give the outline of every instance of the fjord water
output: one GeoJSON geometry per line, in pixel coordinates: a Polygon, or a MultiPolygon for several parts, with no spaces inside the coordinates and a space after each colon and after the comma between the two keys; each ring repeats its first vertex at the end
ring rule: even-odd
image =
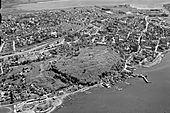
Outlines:
{"type": "MultiPolygon", "coordinates": [[[[150,68],[144,68],[136,71],[142,73],[148,73],[148,79],[153,82],[150,84],[145,84],[145,82],[139,79],[133,79],[129,81],[132,85],[121,85],[125,88],[121,91],[116,91],[114,88],[110,89],[97,88],[90,90],[93,92],[89,94],[82,94],[84,93],[77,94],[73,96],[73,100],[65,100],[63,109],[57,109],[51,113],[170,113],[170,53],[168,53],[160,64],[157,65],[150,68]]],[[[169,2],[169,0],[58,0],[54,1],[36,3],[24,4],[16,6],[14,7],[18,9],[29,10],[53,9],[57,9],[65,7],[83,6],[90,5],[107,5],[130,4],[135,7],[140,8],[161,8],[163,4],[169,2]]]]}
{"type": "Polygon", "coordinates": [[[26,4],[22,4],[15,6],[15,8],[25,10],[34,10],[51,9],[56,9],[68,7],[76,7],[81,6],[98,5],[111,5],[126,4],[130,4],[135,7],[140,8],[161,8],[162,4],[170,2],[169,0],[52,0],[54,1],[42,2],[26,4]]]}
{"type": "Polygon", "coordinates": [[[113,88],[111,89],[98,88],[92,89],[92,93],[88,94],[78,94],[74,97],[72,101],[67,101],[63,103],[66,103],[62,109],[57,110],[51,113],[170,113],[170,53],[168,54],[167,54],[162,62],[156,66],[154,66],[149,69],[150,68],[138,70],[136,70],[140,73],[147,73],[148,75],[148,79],[153,82],[147,85],[144,81],[137,78],[128,81],[132,84],[130,85],[121,85],[118,87],[123,87],[123,91],[118,91],[113,88]]]}
{"type": "Polygon", "coordinates": [[[12,113],[10,109],[5,107],[0,107],[0,113],[12,113]]]}

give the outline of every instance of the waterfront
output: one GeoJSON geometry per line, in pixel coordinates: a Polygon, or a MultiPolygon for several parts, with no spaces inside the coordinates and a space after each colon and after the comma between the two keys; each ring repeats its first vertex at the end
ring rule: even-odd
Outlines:
{"type": "Polygon", "coordinates": [[[161,61],[162,62],[149,68],[141,68],[135,71],[138,73],[144,73],[157,71],[161,70],[165,68],[169,68],[168,67],[170,68],[170,52],[169,52],[166,54],[165,55],[161,61]]]}
{"type": "Polygon", "coordinates": [[[170,105],[170,74],[169,76],[170,70],[170,64],[169,66],[170,60],[169,61],[170,55],[170,53],[168,53],[161,63],[156,66],[154,66],[150,68],[142,69],[138,70],[138,72],[147,73],[148,75],[148,79],[152,81],[152,83],[150,84],[146,84],[143,80],[138,78],[132,79],[128,81],[132,84],[130,85],[121,84],[118,86],[123,87],[122,91],[115,90],[115,88],[108,89],[102,88],[94,88],[89,91],[93,92],[88,94],[84,93],[78,93],[74,95],[71,96],[71,101],[68,96],[64,101],[62,107],[60,106],[61,109],[57,109],[52,112],[53,113],[104,113],[102,112],[109,113],[121,113],[138,113],[136,112],[143,113],[169,113],[170,109],[169,107],[170,105]]]}
{"type": "MultiPolygon", "coordinates": [[[[140,73],[147,73],[148,75],[148,79],[152,81],[152,83],[150,84],[145,84],[145,83],[142,79],[138,79],[138,78],[130,80],[131,85],[127,86],[128,85],[123,85],[123,91],[118,91],[113,88],[111,89],[96,88],[92,89],[92,93],[88,94],[83,93],[75,94],[72,98],[72,100],[65,99],[63,106],[65,106],[60,109],[56,109],[51,113],[114,113],[128,113],[138,113],[136,112],[143,113],[169,113],[170,109],[169,107],[170,105],[170,74],[169,76],[170,70],[170,62],[169,57],[170,59],[170,54],[167,54],[160,64],[157,65],[150,68],[145,68],[137,70],[140,73]]],[[[90,5],[95,5],[97,0],[93,1],[71,1],[67,0],[69,1],[58,2],[52,1],[54,2],[48,2],[47,5],[44,3],[32,4],[31,8],[37,10],[46,8],[51,9],[56,8],[61,8],[71,6],[71,7],[75,6],[90,5]]],[[[152,0],[148,1],[144,0],[142,0],[139,2],[136,0],[131,0],[127,2],[124,2],[124,0],[114,1],[109,0],[104,4],[112,4],[116,5],[119,4],[130,3],[132,6],[140,8],[161,8],[162,4],[168,2],[168,0],[161,1],[161,2],[157,0],[153,2],[152,0]]],[[[28,5],[24,5],[17,8],[24,8],[28,10],[30,6],[28,5]]],[[[102,1],[105,2],[102,0],[96,3],[99,4],[103,4],[102,1]]]]}
{"type": "Polygon", "coordinates": [[[161,63],[149,68],[145,68],[137,70],[136,72],[146,74],[148,75],[148,79],[152,81],[152,83],[148,84],[147,84],[141,79],[137,78],[129,80],[130,85],[121,84],[118,86],[123,88],[123,90],[122,91],[118,91],[113,88],[109,89],[99,88],[95,88],[89,91],[93,92],[89,94],[84,93],[80,93],[73,96],[71,100],[66,99],[66,101],[64,101],[64,106],[63,108],[54,110],[52,113],[104,113],[114,113],[127,113],[169,113],[170,111],[170,79],[170,53],[167,53],[163,59],[161,63]]]}
{"type": "MultiPolygon", "coordinates": [[[[145,82],[141,79],[136,78],[132,80],[128,81],[132,84],[128,86],[123,84],[123,88],[124,87],[122,91],[118,91],[112,88],[113,89],[104,89],[98,88],[91,90],[93,92],[89,94],[82,93],[78,95],[75,96],[72,101],[68,102],[66,100],[66,105],[61,109],[51,112],[54,113],[104,113],[102,112],[109,113],[121,113],[169,113],[170,111],[170,81],[170,65],[169,65],[159,69],[159,68],[149,71],[151,72],[147,71],[148,75],[148,79],[152,81],[152,83],[150,84],[145,84],[145,82]]],[[[162,64],[159,65],[162,66],[162,64]]]]}
{"type": "Polygon", "coordinates": [[[138,8],[161,8],[162,6],[162,4],[167,3],[170,1],[168,0],[139,0],[141,1],[135,0],[106,0],[108,1],[104,0],[56,0],[54,1],[42,2],[26,4],[21,4],[14,7],[14,8],[18,9],[27,10],[35,10],[52,9],[57,9],[62,8],[75,7],[96,5],[114,5],[127,4],[131,4],[131,6],[138,8]]]}
{"type": "MultiPolygon", "coordinates": [[[[144,113],[154,113],[158,112],[163,113],[168,113],[170,110],[169,106],[170,104],[170,90],[169,85],[170,87],[169,65],[169,61],[167,60],[163,60],[163,62],[159,65],[148,68],[137,70],[140,72],[144,73],[148,73],[148,79],[152,81],[152,83],[150,84],[145,84],[142,80],[138,79],[129,80],[132,85],[127,86],[123,84],[124,90],[122,91],[117,91],[114,89],[103,89],[99,88],[91,90],[92,92],[93,93],[87,95],[82,93],[78,94],[77,94],[73,97],[73,101],[65,101],[64,104],[64,108],[52,112],[55,113],[104,113],[112,113],[114,110],[114,113],[137,113],[135,112],[144,113]]],[[[56,6],[56,4],[51,4],[56,2],[49,2],[46,4],[38,7],[43,9],[47,6],[51,8],[58,7],[59,6],[63,7],[61,5],[66,3],[60,3],[56,6]],[[47,5],[49,3],[52,5],[47,5]]],[[[95,1],[91,2],[86,4],[88,5],[95,1]]],[[[71,3],[74,7],[74,3],[70,2],[70,5],[71,3]]],[[[39,3],[35,5],[41,4],[45,4],[43,3],[39,3]]],[[[156,7],[159,5],[154,5],[152,6],[156,7]]],[[[35,8],[38,6],[34,7],[32,3],[33,7],[30,8],[35,8]]],[[[164,59],[168,59],[170,57],[166,56],[168,57],[164,59]]],[[[82,5],[84,4],[80,3],[78,4],[82,5]]],[[[142,7],[146,8],[145,6],[142,7]]]]}
{"type": "Polygon", "coordinates": [[[12,113],[10,108],[4,107],[0,107],[0,113],[12,113]]]}

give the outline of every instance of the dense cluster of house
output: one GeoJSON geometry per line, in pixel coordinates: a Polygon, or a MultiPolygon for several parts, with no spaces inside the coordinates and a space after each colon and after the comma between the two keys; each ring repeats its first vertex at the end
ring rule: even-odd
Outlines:
{"type": "MultiPolygon", "coordinates": [[[[71,87],[71,92],[80,89],[85,86],[91,86],[102,83],[104,87],[108,87],[108,84],[114,85],[120,81],[124,81],[130,77],[137,76],[132,72],[139,66],[146,65],[151,62],[155,62],[155,59],[161,55],[166,53],[170,48],[170,24],[166,23],[163,19],[169,15],[160,10],[148,10],[136,11],[134,14],[132,13],[119,10],[116,13],[113,9],[99,7],[95,6],[96,7],[84,8],[74,8],[59,10],[35,12],[34,13],[11,15],[5,15],[2,21],[2,44],[0,48],[0,53],[7,53],[11,51],[13,52],[5,56],[0,56],[0,104],[11,104],[28,100],[41,98],[45,95],[50,94],[60,95],[60,91],[67,91],[71,87]],[[61,60],[62,64],[54,59],[66,58],[69,62],[73,58],[75,62],[78,57],[84,48],[92,48],[97,46],[104,46],[113,51],[121,58],[113,64],[108,70],[93,76],[88,80],[89,76],[82,77],[69,74],[61,69],[58,69],[58,64],[60,64],[64,67],[68,63],[61,60]],[[48,66],[49,68],[45,70],[50,76],[49,80],[43,76],[38,79],[48,81],[51,86],[55,85],[56,81],[61,83],[62,85],[57,87],[55,90],[39,85],[39,82],[31,82],[27,80],[28,72],[32,71],[32,69],[23,68],[17,73],[12,73],[17,67],[34,63],[44,62],[49,60],[48,66]],[[25,47],[34,45],[52,38],[56,40],[47,44],[46,44],[40,48],[30,51],[18,51],[25,47]]],[[[127,5],[123,5],[119,7],[127,8],[127,5]]],[[[85,70],[79,74],[87,72],[87,69],[83,69],[85,70]]]]}

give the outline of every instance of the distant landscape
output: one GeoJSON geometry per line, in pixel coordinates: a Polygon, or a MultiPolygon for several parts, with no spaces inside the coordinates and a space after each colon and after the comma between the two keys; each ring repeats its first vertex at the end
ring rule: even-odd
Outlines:
{"type": "Polygon", "coordinates": [[[0,113],[8,113],[12,111],[15,113],[114,113],[142,113],[169,113],[170,109],[169,105],[170,101],[170,69],[170,23],[168,23],[170,15],[170,4],[166,4],[168,0],[76,0],[3,0],[2,20],[0,28],[0,35],[2,44],[0,46],[0,113]],[[83,98],[80,94],[86,94],[83,98]]]}
{"type": "Polygon", "coordinates": [[[2,6],[2,8],[9,8],[13,6],[13,5],[24,4],[32,3],[41,2],[54,1],[52,0],[1,0],[2,6]]]}
{"type": "Polygon", "coordinates": [[[164,4],[163,7],[170,12],[170,3],[168,4],[164,4]]]}

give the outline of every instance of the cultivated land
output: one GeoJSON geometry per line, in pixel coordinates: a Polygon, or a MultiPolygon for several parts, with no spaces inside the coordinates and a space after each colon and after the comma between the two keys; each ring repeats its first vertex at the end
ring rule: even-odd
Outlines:
{"type": "Polygon", "coordinates": [[[126,82],[129,78],[138,77],[143,78],[146,83],[150,83],[145,76],[133,72],[134,70],[140,67],[149,67],[155,65],[160,62],[162,58],[170,49],[170,24],[166,21],[169,17],[170,14],[161,9],[150,9],[140,10],[135,8],[131,8],[130,5],[119,5],[117,6],[92,6],[72,8],[53,10],[47,10],[31,12],[27,13],[7,14],[2,15],[1,33],[0,60],[0,102],[2,106],[14,105],[14,113],[47,113],[52,111],[57,107],[61,105],[63,100],[66,96],[74,94],[78,92],[82,92],[91,88],[101,86],[108,88],[122,82],[126,82]]]}

